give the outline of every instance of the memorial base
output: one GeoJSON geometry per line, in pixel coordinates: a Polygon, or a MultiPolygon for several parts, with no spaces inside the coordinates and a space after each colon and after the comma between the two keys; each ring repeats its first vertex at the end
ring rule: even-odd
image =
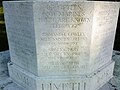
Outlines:
{"type": "Polygon", "coordinates": [[[77,75],[70,77],[72,76],[56,76],[40,77],[36,76],[33,74],[29,72],[28,72],[16,65],[11,63],[8,63],[9,71],[10,76],[13,81],[27,90],[97,90],[106,83],[113,77],[113,74],[114,62],[112,61],[100,68],[96,71],[93,73],[89,75],[82,75],[84,76],[77,75]]]}

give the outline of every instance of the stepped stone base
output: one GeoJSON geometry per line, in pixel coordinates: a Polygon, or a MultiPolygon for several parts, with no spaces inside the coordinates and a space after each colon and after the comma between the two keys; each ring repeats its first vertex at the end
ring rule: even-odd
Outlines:
{"type": "Polygon", "coordinates": [[[114,62],[112,61],[100,68],[96,71],[93,73],[89,75],[85,75],[81,76],[80,75],[70,76],[54,76],[42,77],[38,77],[31,73],[26,71],[18,66],[12,63],[8,63],[9,71],[10,76],[11,78],[14,82],[28,90],[97,90],[107,82],[113,77],[113,74],[114,62]]]}

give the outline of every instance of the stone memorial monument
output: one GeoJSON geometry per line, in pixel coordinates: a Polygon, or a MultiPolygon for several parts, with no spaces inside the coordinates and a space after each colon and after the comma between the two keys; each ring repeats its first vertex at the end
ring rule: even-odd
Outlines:
{"type": "Polygon", "coordinates": [[[114,62],[111,60],[114,41],[116,28],[119,9],[119,5],[118,2],[89,1],[69,0],[39,0],[37,1],[7,1],[3,2],[5,15],[5,21],[6,25],[10,51],[11,61],[8,65],[10,77],[11,77],[13,81],[27,90],[97,90],[107,82],[113,77],[114,62]]]}

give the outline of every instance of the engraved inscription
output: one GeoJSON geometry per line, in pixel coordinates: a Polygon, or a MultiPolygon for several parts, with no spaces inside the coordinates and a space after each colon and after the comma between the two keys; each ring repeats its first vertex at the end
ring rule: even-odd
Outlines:
{"type": "Polygon", "coordinates": [[[105,62],[107,63],[110,59],[111,61],[112,53],[113,45],[114,41],[115,31],[117,23],[116,24],[117,14],[118,10],[114,7],[116,6],[109,4],[111,5],[107,5],[108,7],[104,8],[102,7],[106,6],[105,4],[101,5],[102,4],[98,5],[96,9],[95,10],[95,15],[93,23],[94,21],[95,23],[93,25],[94,28],[92,38],[93,36],[92,43],[92,54],[91,52],[92,58],[90,59],[94,61],[94,64],[98,64],[101,65],[105,63],[105,62]],[[113,7],[111,8],[107,8],[109,7],[113,7]],[[95,47],[97,48],[94,48],[95,47]]]}
{"type": "Polygon", "coordinates": [[[12,62],[16,63],[17,64],[19,63],[20,66],[24,68],[32,70],[36,68],[37,67],[36,63],[35,59],[36,61],[35,39],[33,24],[33,16],[31,11],[30,11],[32,8],[32,3],[24,3],[15,2],[11,3],[6,3],[5,10],[6,10],[5,14],[6,14],[7,31],[9,43],[11,55],[11,58],[12,62]]]}
{"type": "Polygon", "coordinates": [[[69,83],[47,83],[49,84],[45,83],[41,84],[41,90],[82,90],[86,90],[86,82],[81,82],[83,83],[79,82],[74,83],[74,82],[71,83],[67,82],[69,83]],[[81,88],[81,87],[85,87],[82,89],[81,88]]]}
{"type": "Polygon", "coordinates": [[[51,71],[54,69],[55,72],[61,72],[70,73],[78,71],[81,69],[85,69],[87,66],[88,61],[89,57],[89,46],[90,42],[89,35],[90,37],[90,32],[88,32],[89,28],[84,26],[86,25],[87,23],[89,27],[91,24],[91,17],[90,17],[92,10],[91,8],[88,10],[89,7],[84,3],[75,3],[77,2],[72,3],[64,2],[66,3],[56,2],[51,2],[47,3],[43,3],[39,6],[36,7],[38,8],[35,8],[39,11],[35,13],[36,17],[35,19],[37,23],[36,28],[40,30],[42,30],[36,33],[37,39],[38,37],[37,44],[44,46],[39,47],[40,53],[38,50],[38,56],[40,60],[39,62],[42,72],[51,71]],[[40,26],[41,24],[43,26],[41,27],[40,26]],[[44,27],[47,27],[45,28],[41,28],[44,27]]]}

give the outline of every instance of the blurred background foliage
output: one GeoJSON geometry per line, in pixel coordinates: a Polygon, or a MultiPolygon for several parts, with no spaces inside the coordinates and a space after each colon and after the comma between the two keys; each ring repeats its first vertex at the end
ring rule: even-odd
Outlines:
{"type": "Polygon", "coordinates": [[[4,18],[4,14],[3,10],[2,1],[0,1],[0,51],[8,50],[8,43],[7,38],[5,25],[4,18]]]}

